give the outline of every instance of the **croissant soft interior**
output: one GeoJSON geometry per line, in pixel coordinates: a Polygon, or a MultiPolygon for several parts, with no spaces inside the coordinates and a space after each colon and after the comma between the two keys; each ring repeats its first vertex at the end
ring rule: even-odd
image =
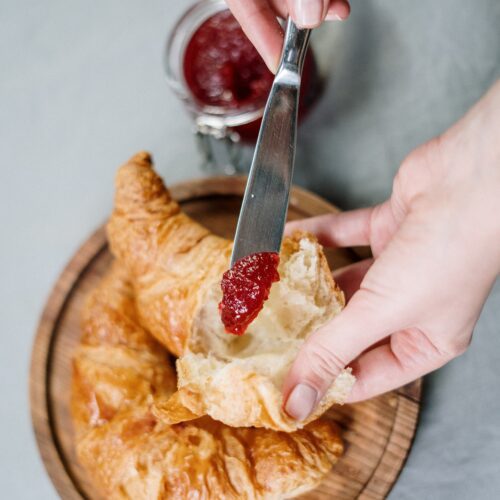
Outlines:
{"type": "Polygon", "coordinates": [[[72,410],[78,458],[104,498],[144,500],[155,499],[268,499],[289,498],[310,490],[317,485],[342,453],[342,444],[336,424],[327,420],[312,422],[303,429],[290,434],[255,428],[232,428],[207,417],[175,425],[169,425],[151,411],[152,405],[169,397],[175,389],[175,374],[166,351],[139,323],[133,288],[127,273],[116,261],[104,280],[90,296],[84,308],[81,343],[75,354],[72,384],[72,410]]]}
{"type": "Polygon", "coordinates": [[[283,378],[300,346],[312,331],[341,311],[344,301],[343,295],[334,282],[321,247],[311,235],[297,234],[284,240],[280,256],[280,281],[273,285],[269,299],[257,318],[242,337],[226,334],[217,308],[221,297],[220,284],[221,276],[229,265],[231,242],[212,234],[183,213],[153,169],[150,156],[146,153],[139,153],[120,169],[117,175],[115,205],[108,227],[108,236],[113,253],[130,274],[133,283],[140,322],[173,353],[177,355],[178,390],[169,401],[155,405],[155,412],[165,421],[174,423],[206,415],[235,427],[252,426],[288,431],[297,429],[316,418],[334,403],[343,403],[355,379],[347,369],[336,380],[314,414],[305,422],[297,422],[287,416],[282,407],[281,387],[283,378]]]}
{"type": "MultiPolygon", "coordinates": [[[[270,296],[263,309],[244,335],[236,336],[227,334],[219,318],[218,307],[221,297],[220,285],[216,282],[210,288],[196,314],[186,350],[177,362],[179,391],[170,403],[174,408],[179,400],[196,415],[205,414],[233,426],[254,426],[290,431],[302,425],[289,418],[282,410],[281,387],[285,376],[306,337],[319,326],[339,312],[343,303],[343,296],[334,285],[319,245],[310,236],[298,234],[284,241],[279,269],[280,281],[273,285],[270,296]]],[[[322,406],[308,421],[312,420],[335,402],[342,402],[350,389],[353,378],[347,370],[336,380],[322,406]]],[[[164,416],[168,416],[168,403],[164,409],[164,416]]]]}

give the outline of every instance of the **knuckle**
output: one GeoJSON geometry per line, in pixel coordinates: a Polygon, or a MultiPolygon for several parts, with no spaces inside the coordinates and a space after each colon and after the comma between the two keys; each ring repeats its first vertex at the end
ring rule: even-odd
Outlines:
{"type": "Polygon", "coordinates": [[[444,350],[446,354],[450,358],[454,358],[464,354],[470,345],[472,337],[472,333],[468,335],[459,336],[448,343],[444,350]]]}
{"type": "Polygon", "coordinates": [[[441,157],[442,145],[442,140],[441,136],[437,136],[413,150],[402,162],[393,182],[393,192],[407,201],[410,201],[415,195],[424,190],[430,182],[434,182],[436,175],[436,157],[441,157]]]}
{"type": "Polygon", "coordinates": [[[459,335],[452,339],[442,342],[436,342],[420,329],[416,328],[412,328],[396,333],[391,336],[391,349],[395,356],[402,366],[408,367],[417,366],[430,363],[436,366],[440,365],[464,353],[470,345],[471,335],[459,335]]]}
{"type": "Polygon", "coordinates": [[[330,381],[338,375],[347,364],[347,362],[340,356],[324,345],[319,343],[307,343],[304,347],[304,355],[308,368],[313,375],[317,382],[330,381]]]}
{"type": "Polygon", "coordinates": [[[393,191],[402,193],[407,191],[406,186],[412,182],[412,178],[420,160],[421,155],[418,148],[411,152],[405,157],[400,166],[394,178],[393,183],[393,191]]]}
{"type": "Polygon", "coordinates": [[[391,336],[391,349],[396,358],[402,366],[409,368],[419,366],[426,363],[436,364],[439,360],[443,358],[443,352],[431,342],[424,332],[417,328],[411,328],[397,333],[391,336]]]}

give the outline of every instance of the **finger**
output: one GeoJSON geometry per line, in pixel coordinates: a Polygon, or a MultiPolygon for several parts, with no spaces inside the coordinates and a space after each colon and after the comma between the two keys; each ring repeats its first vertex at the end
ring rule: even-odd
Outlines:
{"type": "Polygon", "coordinates": [[[341,247],[370,245],[374,256],[378,256],[396,232],[400,224],[394,215],[390,199],[382,204],[372,207],[334,214],[329,214],[288,223],[284,233],[289,235],[298,230],[311,232],[316,236],[321,244],[327,247],[341,247]]]}
{"type": "Polygon", "coordinates": [[[288,8],[291,17],[298,26],[302,28],[314,28],[320,25],[324,20],[330,3],[329,0],[287,0],[288,8]]]}
{"type": "Polygon", "coordinates": [[[336,282],[345,295],[346,301],[349,301],[354,294],[359,290],[362,281],[366,273],[373,263],[373,259],[366,259],[341,268],[334,272],[333,276],[336,282]]]}
{"type": "MultiPolygon", "coordinates": [[[[330,0],[330,2],[326,2],[327,8],[325,20],[331,21],[340,20],[344,20],[348,18],[350,14],[350,3],[346,0],[330,0]]],[[[282,1],[284,0],[271,0],[271,3],[276,13],[283,18],[286,18],[288,14],[288,8],[287,4],[282,1]]]]}
{"type": "Polygon", "coordinates": [[[282,0],[270,0],[270,3],[273,9],[277,15],[283,19],[286,19],[288,16],[288,7],[287,3],[282,0]]]}
{"type": "Polygon", "coordinates": [[[288,223],[286,227],[285,234],[289,235],[298,230],[310,232],[316,236],[321,244],[327,247],[342,247],[367,245],[370,243],[371,219],[374,208],[366,208],[335,214],[328,214],[292,222],[288,223]]]}
{"type": "Polygon", "coordinates": [[[335,379],[350,361],[356,358],[370,346],[397,330],[402,320],[401,312],[385,305],[384,300],[362,289],[352,297],[350,302],[341,314],[322,327],[306,340],[286,377],[283,388],[286,412],[295,419],[302,421],[310,415],[335,379]]]}
{"type": "Polygon", "coordinates": [[[444,365],[451,357],[439,352],[421,331],[417,329],[408,329],[392,335],[389,342],[370,350],[363,354],[351,364],[357,380],[347,402],[356,402],[365,400],[400,387],[444,365]]]}
{"type": "Polygon", "coordinates": [[[251,1],[231,0],[226,1],[233,14],[240,24],[243,30],[249,39],[261,55],[269,69],[274,73],[277,69],[283,42],[283,32],[275,13],[267,0],[255,0],[251,1]]]}
{"type": "Polygon", "coordinates": [[[342,0],[332,0],[326,14],[325,20],[330,21],[340,20],[344,20],[348,18],[350,14],[350,5],[348,1],[342,0]]]}

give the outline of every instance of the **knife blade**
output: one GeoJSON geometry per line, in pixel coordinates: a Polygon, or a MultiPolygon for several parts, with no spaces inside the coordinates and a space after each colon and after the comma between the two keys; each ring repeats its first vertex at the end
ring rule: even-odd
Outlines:
{"type": "Polygon", "coordinates": [[[238,220],[231,260],[231,267],[240,259],[250,254],[262,252],[279,252],[286,220],[295,156],[298,105],[302,70],[311,30],[298,28],[289,17],[286,26],[283,49],[279,66],[267,100],[238,220]]]}

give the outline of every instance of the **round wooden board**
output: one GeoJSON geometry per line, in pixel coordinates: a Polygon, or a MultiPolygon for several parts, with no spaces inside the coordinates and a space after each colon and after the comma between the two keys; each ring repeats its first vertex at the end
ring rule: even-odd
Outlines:
{"type": "MultiPolygon", "coordinates": [[[[85,242],[64,270],[51,293],[41,319],[33,348],[30,378],[30,395],[32,419],[40,452],[51,479],[63,499],[100,499],[89,478],[76,459],[69,405],[72,353],[80,338],[80,311],[86,295],[96,286],[112,260],[107,246],[104,226],[85,242]]],[[[421,380],[407,386],[364,403],[334,407],[328,415],[340,425],[346,446],[345,454],[317,489],[303,497],[309,499],[380,499],[386,496],[395,482],[409,452],[418,420],[421,391],[421,380]]],[[[181,204],[184,211],[216,233],[229,238],[233,236],[245,183],[243,178],[220,177],[192,181],[177,185],[171,189],[173,195],[181,204]]],[[[290,197],[289,220],[336,211],[335,207],[317,196],[295,187],[290,197]]],[[[359,259],[359,254],[351,250],[337,250],[326,252],[332,267],[337,268],[359,259]]]]}

